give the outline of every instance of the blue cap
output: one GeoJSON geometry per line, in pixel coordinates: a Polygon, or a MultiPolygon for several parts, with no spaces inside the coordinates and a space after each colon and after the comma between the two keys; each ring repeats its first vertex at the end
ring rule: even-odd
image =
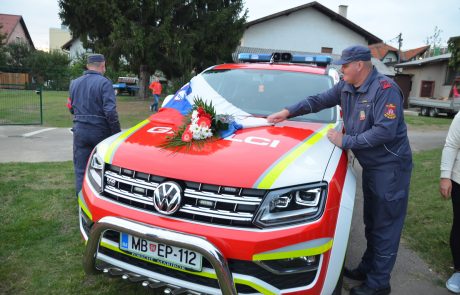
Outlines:
{"type": "Polygon", "coordinates": [[[105,60],[105,59],[104,55],[100,54],[92,54],[87,57],[87,64],[89,64],[99,62],[104,62],[105,60]]]}
{"type": "Polygon", "coordinates": [[[337,60],[339,61],[334,61],[333,64],[340,65],[347,64],[354,61],[369,61],[371,58],[371,53],[369,48],[361,45],[354,45],[356,46],[351,46],[343,50],[342,53],[341,59],[337,60]]]}

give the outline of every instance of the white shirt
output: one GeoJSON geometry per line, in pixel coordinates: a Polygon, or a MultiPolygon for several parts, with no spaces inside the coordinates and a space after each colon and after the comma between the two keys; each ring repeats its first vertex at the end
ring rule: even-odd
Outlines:
{"type": "Polygon", "coordinates": [[[441,163],[440,167],[441,173],[441,178],[448,178],[460,184],[460,111],[454,118],[449,129],[444,147],[442,153],[441,163]]]}

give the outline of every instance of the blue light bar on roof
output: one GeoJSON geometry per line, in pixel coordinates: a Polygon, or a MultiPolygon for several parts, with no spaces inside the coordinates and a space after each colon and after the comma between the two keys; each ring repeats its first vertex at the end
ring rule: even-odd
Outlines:
{"type": "Polygon", "coordinates": [[[267,62],[276,63],[280,62],[285,63],[296,63],[315,64],[325,66],[331,63],[333,59],[329,56],[315,55],[302,55],[296,54],[294,55],[290,53],[282,53],[276,52],[272,54],[263,54],[241,53],[238,54],[238,60],[242,62],[267,62]]]}
{"type": "Polygon", "coordinates": [[[270,62],[272,55],[273,54],[259,54],[243,53],[239,53],[238,56],[238,60],[239,60],[243,62],[270,62]]]}
{"type": "Polygon", "coordinates": [[[291,62],[296,63],[308,63],[325,64],[329,64],[332,62],[332,58],[330,56],[312,55],[293,55],[291,61],[291,62]]]}

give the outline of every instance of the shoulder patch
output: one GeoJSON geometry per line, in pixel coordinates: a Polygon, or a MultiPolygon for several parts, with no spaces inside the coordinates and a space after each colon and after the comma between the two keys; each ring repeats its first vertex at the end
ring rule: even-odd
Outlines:
{"type": "Polygon", "coordinates": [[[389,119],[395,119],[396,117],[396,105],[392,104],[387,104],[386,107],[385,111],[384,116],[389,119]]]}
{"type": "Polygon", "coordinates": [[[381,80],[380,82],[382,89],[392,88],[391,87],[391,83],[389,81],[385,80],[381,80]]]}

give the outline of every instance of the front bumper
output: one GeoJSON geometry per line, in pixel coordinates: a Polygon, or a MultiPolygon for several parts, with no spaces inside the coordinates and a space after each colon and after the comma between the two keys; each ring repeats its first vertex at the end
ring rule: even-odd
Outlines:
{"type": "Polygon", "coordinates": [[[182,233],[173,230],[160,228],[154,226],[123,218],[107,216],[93,223],[88,215],[84,205],[80,203],[80,228],[87,243],[87,247],[84,257],[84,269],[89,274],[103,272],[112,275],[117,275],[134,282],[139,282],[146,287],[173,290],[171,294],[291,294],[319,294],[324,276],[324,268],[328,264],[330,252],[328,247],[317,254],[317,268],[305,273],[286,275],[276,275],[264,269],[252,261],[229,259],[212,243],[204,237],[182,233]],[[133,256],[119,249],[119,235],[122,232],[148,240],[192,250],[200,253],[208,263],[204,265],[202,272],[188,271],[166,266],[133,256]]]}
{"type": "MultiPolygon", "coordinates": [[[[233,281],[232,275],[225,259],[218,249],[206,240],[200,237],[188,235],[150,226],[121,218],[113,217],[104,217],[93,225],[92,229],[88,238],[86,250],[84,256],[84,269],[86,273],[93,274],[96,269],[96,260],[99,259],[108,263],[139,275],[144,275],[148,278],[154,278],[159,275],[146,272],[145,270],[122,262],[118,262],[114,259],[99,253],[100,238],[105,231],[110,230],[127,233],[144,239],[175,246],[190,249],[200,253],[210,262],[214,269],[221,289],[222,294],[237,294],[233,281]]],[[[159,276],[160,281],[169,283],[173,286],[178,285],[180,286],[180,282],[176,282],[173,277],[159,276]]]]}

